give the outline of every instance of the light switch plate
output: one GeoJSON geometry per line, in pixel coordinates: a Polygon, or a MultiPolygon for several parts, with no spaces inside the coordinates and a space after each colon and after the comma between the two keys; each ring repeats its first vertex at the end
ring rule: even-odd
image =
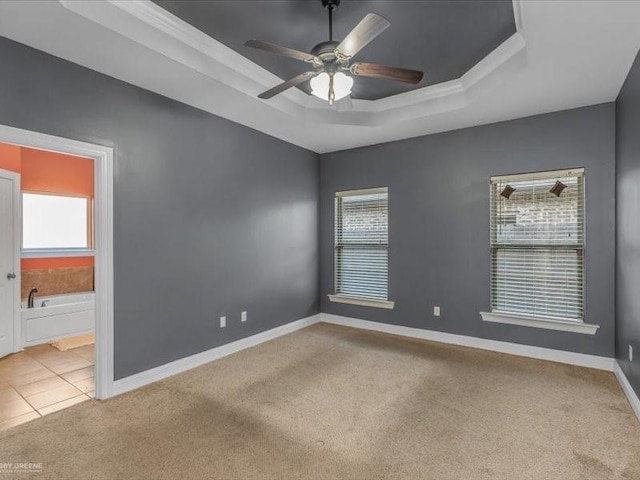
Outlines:
{"type": "Polygon", "coordinates": [[[242,311],[241,314],[241,322],[246,322],[247,320],[247,313],[246,311],[242,311]]]}
{"type": "Polygon", "coordinates": [[[226,316],[221,316],[220,319],[220,327],[222,328],[226,327],[226,316]]]}
{"type": "Polygon", "coordinates": [[[631,345],[629,345],[629,361],[632,362],[633,360],[633,346],[631,345]]]}
{"type": "Polygon", "coordinates": [[[440,306],[434,306],[433,311],[433,315],[439,317],[440,315],[440,306]]]}

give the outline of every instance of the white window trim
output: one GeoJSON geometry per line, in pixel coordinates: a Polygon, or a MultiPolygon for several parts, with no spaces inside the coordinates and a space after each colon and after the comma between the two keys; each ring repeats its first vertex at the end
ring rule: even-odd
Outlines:
{"type": "Polygon", "coordinates": [[[576,168],[560,170],[546,171],[527,173],[492,176],[490,181],[518,181],[534,179],[549,179],[557,177],[566,177],[580,174],[584,175],[585,171],[584,167],[576,168]]]}
{"type": "Polygon", "coordinates": [[[515,325],[539,328],[585,334],[594,335],[600,327],[599,325],[586,323],[580,320],[563,319],[559,318],[526,315],[504,312],[492,311],[494,312],[480,312],[483,321],[489,322],[515,325]]]}
{"type": "MultiPolygon", "coordinates": [[[[335,293],[337,294],[328,294],[329,300],[334,303],[338,303],[386,309],[393,309],[395,305],[395,301],[376,299],[335,293]]],[[[340,191],[335,193],[335,197],[345,197],[374,194],[388,194],[388,187],[373,187],[375,188],[360,189],[356,190],[340,191]]],[[[334,279],[334,285],[337,285],[337,281],[334,279]]],[[[338,273],[334,271],[334,276],[338,273]]]]}
{"type": "Polygon", "coordinates": [[[339,294],[329,294],[328,296],[331,302],[347,304],[380,308],[387,309],[393,309],[395,305],[394,301],[374,299],[362,297],[357,297],[339,294]]]}
{"type": "MultiPolygon", "coordinates": [[[[21,195],[20,199],[22,204],[24,194],[41,195],[47,195],[55,197],[78,198],[86,199],[88,211],[87,214],[87,225],[88,233],[87,237],[88,247],[66,247],[44,248],[21,248],[21,258],[50,258],[73,257],[95,257],[95,251],[92,247],[95,240],[95,233],[91,232],[95,219],[95,214],[92,210],[93,197],[87,195],[70,193],[45,192],[35,191],[20,191],[21,195]]],[[[21,246],[22,244],[22,234],[21,236],[21,246]]]]}
{"type": "Polygon", "coordinates": [[[86,248],[54,248],[52,249],[23,249],[21,252],[21,258],[47,258],[70,257],[95,257],[95,250],[86,248]]]}
{"type": "Polygon", "coordinates": [[[384,194],[384,193],[388,194],[388,187],[375,187],[373,188],[363,189],[343,191],[336,192],[335,195],[337,197],[345,197],[367,195],[380,194],[384,194]]]}
{"type": "MultiPolygon", "coordinates": [[[[483,321],[496,323],[516,325],[560,331],[564,331],[583,334],[594,335],[600,327],[599,325],[586,323],[581,319],[562,318],[539,316],[528,314],[524,314],[494,310],[490,312],[480,312],[483,321]]],[[[582,168],[574,168],[570,169],[517,174],[513,174],[491,177],[491,184],[495,181],[515,181],[533,179],[546,179],[561,176],[584,175],[586,169],[582,168]]]]}

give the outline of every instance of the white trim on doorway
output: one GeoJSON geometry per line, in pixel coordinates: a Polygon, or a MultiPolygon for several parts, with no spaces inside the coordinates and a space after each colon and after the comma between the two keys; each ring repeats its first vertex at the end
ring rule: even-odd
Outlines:
{"type": "Polygon", "coordinates": [[[113,257],[113,191],[114,153],[113,148],[11,127],[0,125],[0,143],[6,143],[90,158],[95,161],[95,263],[96,343],[96,398],[105,399],[113,396],[114,372],[114,353],[113,348],[114,326],[113,257]]]}
{"type": "Polygon", "coordinates": [[[13,331],[13,351],[15,352],[21,349],[22,333],[21,311],[20,306],[21,296],[20,292],[21,278],[20,258],[21,242],[21,209],[14,207],[21,205],[21,175],[15,172],[4,170],[0,170],[0,177],[6,178],[11,180],[13,185],[13,229],[14,245],[13,272],[0,272],[1,274],[12,273],[15,275],[13,279],[14,285],[13,331]]]}

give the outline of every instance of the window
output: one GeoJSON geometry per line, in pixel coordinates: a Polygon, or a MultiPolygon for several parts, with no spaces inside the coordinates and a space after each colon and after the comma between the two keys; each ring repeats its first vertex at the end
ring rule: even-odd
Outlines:
{"type": "MultiPolygon", "coordinates": [[[[492,313],[514,314],[521,321],[524,317],[546,319],[552,328],[563,329],[557,326],[565,322],[582,323],[584,315],[584,178],[582,169],[497,177],[491,178],[491,303],[492,313]]],[[[485,318],[490,321],[498,320],[485,318]]]]}
{"type": "Polygon", "coordinates": [[[45,194],[23,193],[22,198],[23,222],[23,251],[61,250],[87,250],[91,248],[90,218],[90,202],[87,197],[65,196],[45,194]]]}
{"type": "Polygon", "coordinates": [[[387,308],[393,308],[393,302],[388,302],[388,188],[371,189],[336,193],[335,201],[335,295],[329,295],[332,301],[387,308]]]}

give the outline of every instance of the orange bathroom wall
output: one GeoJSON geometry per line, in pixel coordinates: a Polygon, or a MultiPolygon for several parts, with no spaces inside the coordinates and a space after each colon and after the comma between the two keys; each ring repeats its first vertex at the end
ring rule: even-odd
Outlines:
{"type": "Polygon", "coordinates": [[[57,257],[55,258],[27,258],[21,260],[21,266],[22,270],[50,269],[53,268],[82,267],[94,267],[94,257],[57,257]]]}
{"type": "Polygon", "coordinates": [[[0,169],[8,170],[13,172],[20,173],[21,171],[21,147],[13,145],[5,144],[0,143],[0,169]]]}
{"type": "MultiPolygon", "coordinates": [[[[91,159],[0,143],[0,169],[10,170],[21,174],[21,187],[22,191],[79,195],[88,196],[92,201],[94,197],[94,163],[91,159]]],[[[94,257],[60,257],[58,258],[37,258],[21,259],[21,270],[30,270],[75,267],[94,267],[94,257]]]]}
{"type": "Polygon", "coordinates": [[[27,148],[22,148],[22,190],[36,192],[59,193],[83,195],[93,198],[94,194],[94,162],[90,159],[27,148]]]}

